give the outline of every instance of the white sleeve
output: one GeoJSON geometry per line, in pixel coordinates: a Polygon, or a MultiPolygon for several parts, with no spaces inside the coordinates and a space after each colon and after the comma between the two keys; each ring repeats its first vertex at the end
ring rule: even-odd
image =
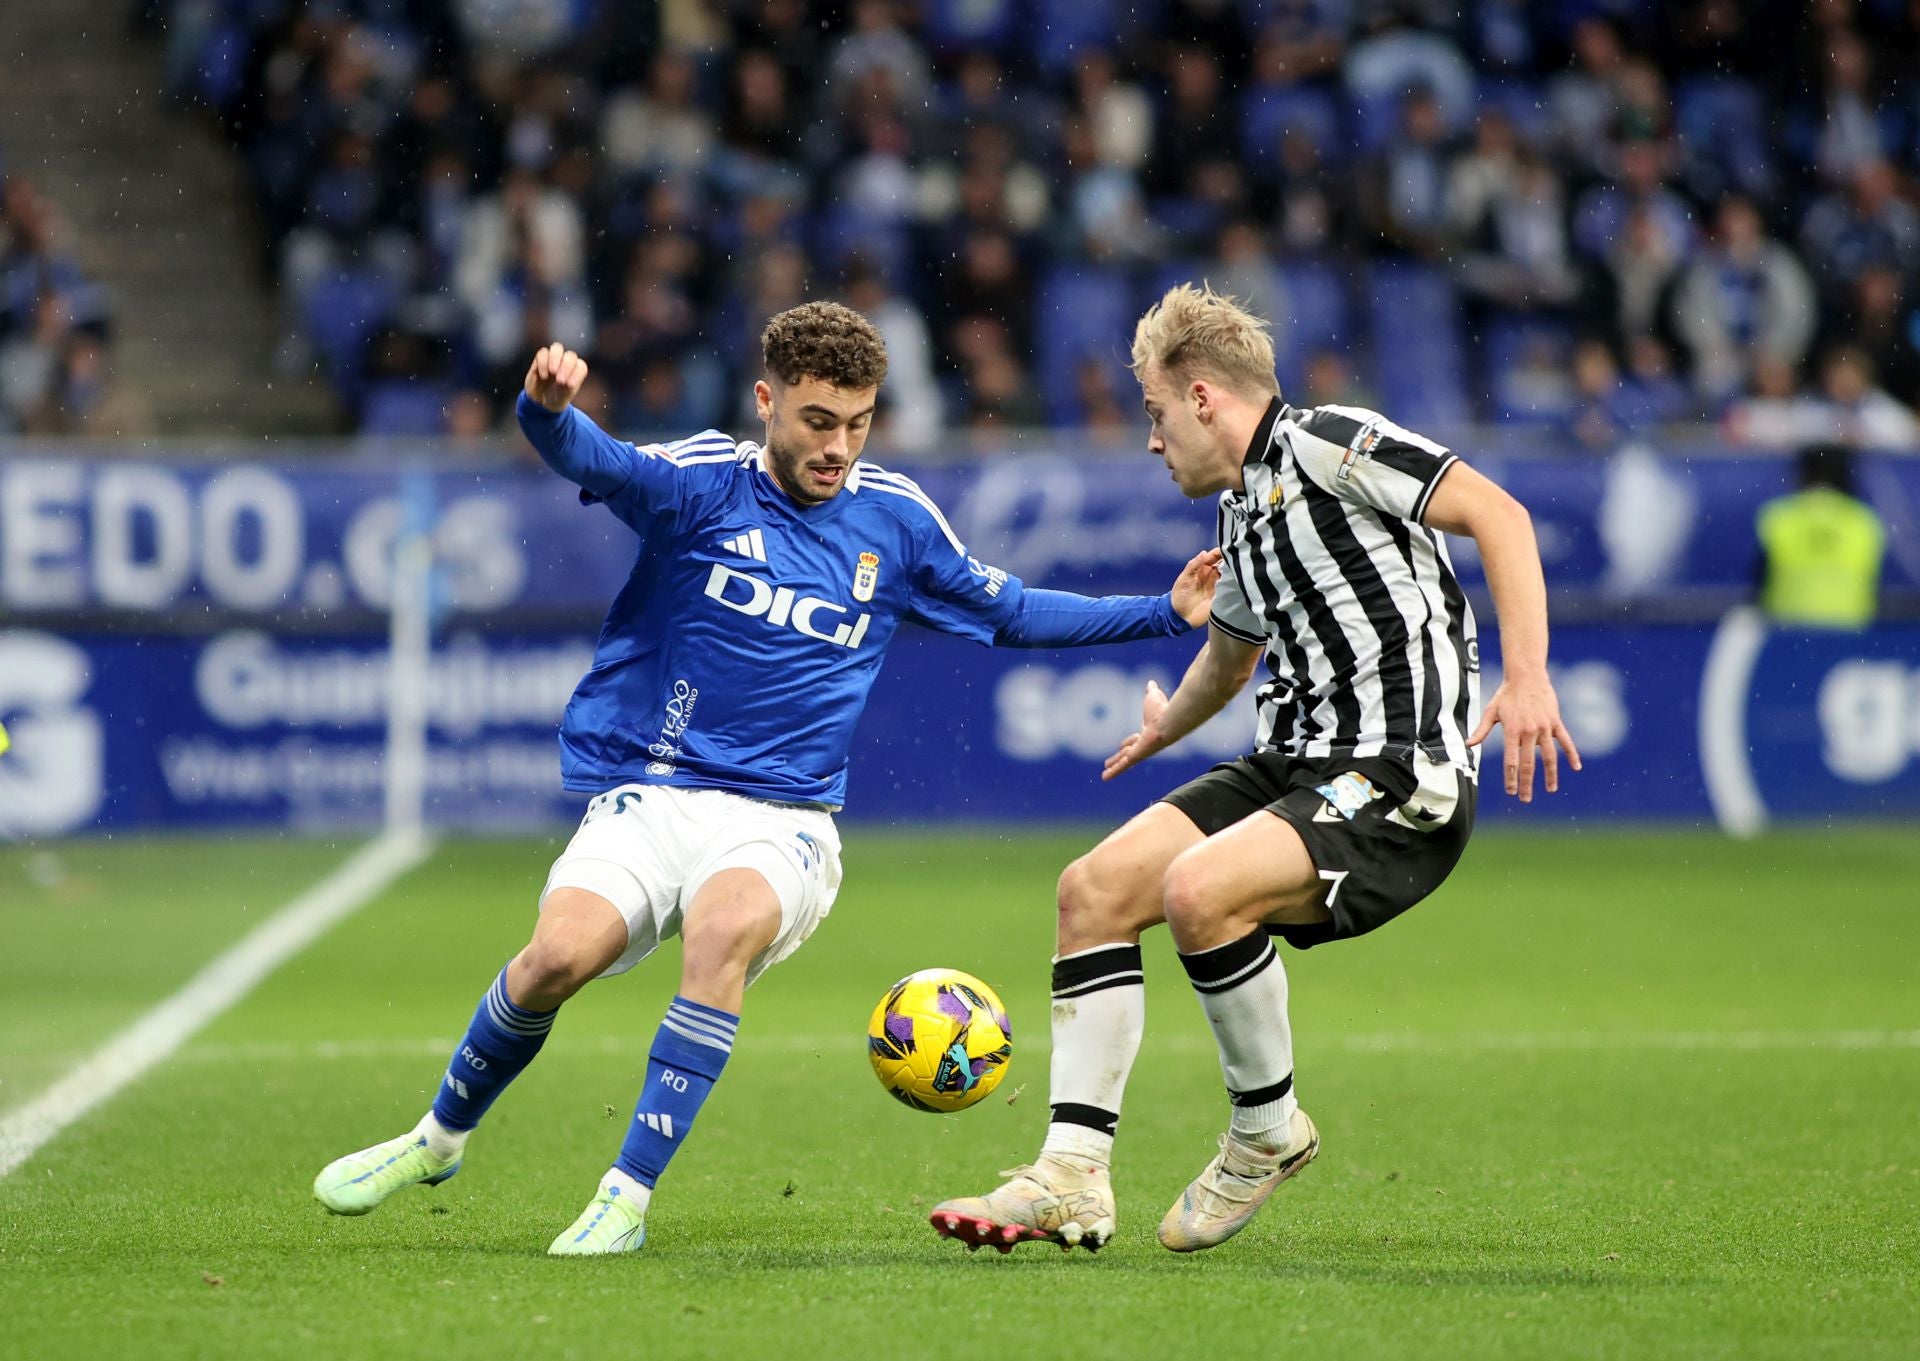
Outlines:
{"type": "Polygon", "coordinates": [[[1365,408],[1325,406],[1308,411],[1295,425],[1290,445],[1302,472],[1328,493],[1417,523],[1422,522],[1429,501],[1442,475],[1458,458],[1449,450],[1365,408]]]}

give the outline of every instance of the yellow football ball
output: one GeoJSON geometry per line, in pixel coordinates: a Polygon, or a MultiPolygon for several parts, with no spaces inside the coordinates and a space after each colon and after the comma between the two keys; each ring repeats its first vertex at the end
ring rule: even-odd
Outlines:
{"type": "Polygon", "coordinates": [[[869,1027],[869,1058],[880,1082],[896,1099],[917,1110],[949,1114],[966,1108],[990,1095],[1004,1076],[1011,1053],[1011,1028],[1004,1005],[988,985],[968,973],[950,969],[926,969],[910,975],[891,987],[873,1011],[869,1027]]]}

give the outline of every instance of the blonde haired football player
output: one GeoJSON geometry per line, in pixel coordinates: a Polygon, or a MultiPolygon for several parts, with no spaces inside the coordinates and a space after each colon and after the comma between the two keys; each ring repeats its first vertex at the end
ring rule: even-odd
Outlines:
{"type": "Polygon", "coordinates": [[[1217,1153],[1163,1217],[1158,1238],[1174,1252],[1210,1248],[1242,1229],[1276,1188],[1317,1156],[1320,1136],[1296,1100],[1286,977],[1271,936],[1303,949],[1364,934],[1418,903],[1442,883],[1468,844],[1476,808],[1477,748],[1497,722],[1506,728],[1503,780],[1508,793],[1530,801],[1537,764],[1549,792],[1559,787],[1558,748],[1579,768],[1547,671],[1546,593],[1530,516],[1517,501],[1444,448],[1373,411],[1333,405],[1302,411],[1282,401],[1264,323],[1209,287],[1173,288],[1138,322],[1131,355],[1151,425],[1147,445],[1187,496],[1218,495],[1223,571],[1205,644],[1171,697],[1148,685],[1140,727],[1104,765],[1109,779],[1180,740],[1240,693],[1264,658],[1256,750],[1173,791],[1067,868],[1059,884],[1050,1124],[1039,1160],[987,1195],[944,1201],[931,1215],[939,1233],[1001,1247],[1032,1238],[1097,1249],[1115,1230],[1110,1161],[1124,1086],[1144,1032],[1141,932],[1166,921],[1217,1042],[1233,1116],[1217,1153]],[[1476,719],[1479,665],[1474,618],[1447,559],[1444,534],[1470,535],[1477,544],[1501,626],[1506,679],[1476,719]]]}

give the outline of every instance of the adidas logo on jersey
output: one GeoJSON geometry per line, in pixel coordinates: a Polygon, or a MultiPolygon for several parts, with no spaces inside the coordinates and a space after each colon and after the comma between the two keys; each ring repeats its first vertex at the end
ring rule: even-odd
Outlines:
{"type": "Polygon", "coordinates": [[[674,1138],[674,1125],[671,1115],[646,1112],[636,1114],[637,1120],[669,1139],[674,1138]]]}
{"type": "Polygon", "coordinates": [[[740,556],[764,563],[768,560],[762,532],[758,527],[745,534],[723,541],[722,547],[740,556]]]}

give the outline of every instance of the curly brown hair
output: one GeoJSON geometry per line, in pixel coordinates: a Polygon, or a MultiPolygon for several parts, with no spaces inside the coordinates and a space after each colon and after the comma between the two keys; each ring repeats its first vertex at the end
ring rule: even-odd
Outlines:
{"type": "Polygon", "coordinates": [[[884,342],[878,330],[861,314],[839,303],[816,301],[796,306],[771,317],[762,334],[763,355],[766,371],[790,386],[810,377],[850,391],[877,387],[886,375],[887,359],[884,342]]]}

